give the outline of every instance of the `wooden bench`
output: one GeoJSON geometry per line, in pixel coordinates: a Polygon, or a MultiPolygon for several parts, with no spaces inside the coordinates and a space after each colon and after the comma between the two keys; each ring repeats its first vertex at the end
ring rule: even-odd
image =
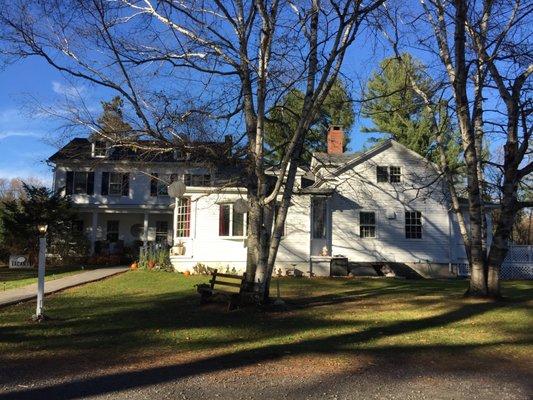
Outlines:
{"type": "Polygon", "coordinates": [[[204,304],[213,298],[219,295],[229,299],[228,310],[232,310],[239,304],[240,296],[244,288],[246,281],[246,273],[239,275],[220,273],[216,269],[211,272],[211,278],[208,284],[197,285],[197,290],[201,297],[201,303],[204,304]]]}

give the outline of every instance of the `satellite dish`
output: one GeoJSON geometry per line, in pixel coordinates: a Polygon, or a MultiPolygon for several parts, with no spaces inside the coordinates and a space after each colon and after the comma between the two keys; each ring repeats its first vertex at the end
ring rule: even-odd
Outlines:
{"type": "Polygon", "coordinates": [[[246,200],[242,198],[240,198],[236,200],[233,206],[234,212],[236,212],[242,214],[246,213],[248,210],[248,204],[246,200]]]}
{"type": "Polygon", "coordinates": [[[181,181],[173,181],[168,187],[168,192],[169,196],[176,198],[182,198],[186,191],[186,187],[184,183],[181,181]]]}

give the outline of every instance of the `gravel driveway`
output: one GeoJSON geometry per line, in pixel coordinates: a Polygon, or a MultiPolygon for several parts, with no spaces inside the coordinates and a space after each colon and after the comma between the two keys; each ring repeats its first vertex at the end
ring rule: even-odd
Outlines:
{"type": "MultiPolygon", "coordinates": [[[[55,366],[61,371],[57,376],[45,380],[28,378],[28,374],[19,372],[9,376],[8,368],[0,370],[6,372],[0,390],[0,400],[11,399],[198,399],[340,399],[531,399],[533,392],[531,366],[517,365],[505,361],[496,365],[483,365],[483,360],[452,354],[442,361],[432,359],[431,352],[410,354],[395,355],[393,360],[384,354],[378,357],[351,353],[343,356],[323,354],[314,354],[302,356],[260,354],[261,363],[249,355],[244,360],[216,355],[186,362],[178,355],[170,355],[122,368],[101,366],[83,375],[75,374],[76,363],[55,366]]],[[[43,368],[55,368],[51,365],[43,368]]]]}

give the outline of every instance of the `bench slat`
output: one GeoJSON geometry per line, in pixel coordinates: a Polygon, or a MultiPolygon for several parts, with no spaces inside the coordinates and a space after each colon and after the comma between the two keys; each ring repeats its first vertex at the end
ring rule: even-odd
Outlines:
{"type": "Polygon", "coordinates": [[[219,277],[228,278],[232,279],[243,280],[243,276],[239,275],[228,274],[220,273],[216,273],[216,274],[217,279],[219,277]]]}
{"type": "Polygon", "coordinates": [[[239,283],[230,282],[222,281],[217,280],[214,284],[215,286],[220,285],[229,286],[239,288],[241,287],[241,284],[239,283]]]}

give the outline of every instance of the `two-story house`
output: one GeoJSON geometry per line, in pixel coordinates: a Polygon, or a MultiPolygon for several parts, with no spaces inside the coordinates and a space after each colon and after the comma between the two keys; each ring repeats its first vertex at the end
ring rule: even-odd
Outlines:
{"type": "Polygon", "coordinates": [[[152,147],[149,143],[139,142],[138,150],[119,146],[111,147],[104,142],[85,138],[75,138],[48,159],[54,166],[54,189],[70,197],[79,211],[78,229],[86,233],[90,241],[92,254],[100,252],[104,247],[114,252],[120,252],[125,245],[137,247],[148,242],[161,242],[172,245],[176,229],[173,222],[174,200],[168,196],[167,187],[173,180],[182,179],[188,187],[211,187],[213,183],[213,163],[207,160],[213,155],[208,155],[201,149],[205,146],[223,158],[232,147],[228,136],[225,142],[204,142],[192,153],[180,154],[176,152],[156,152],[148,150],[152,147]]]}
{"type": "MultiPolygon", "coordinates": [[[[450,209],[447,190],[436,167],[423,157],[392,140],[385,141],[365,152],[349,154],[342,152],[343,131],[334,126],[328,133],[328,152],[314,154],[310,167],[299,169],[278,255],[276,270],[298,269],[304,274],[329,275],[329,269],[324,267],[324,255],[344,255],[350,262],[375,264],[394,263],[406,265],[428,276],[449,275],[454,264],[465,262],[466,257],[456,221],[450,209]]],[[[121,242],[125,244],[165,240],[174,245],[170,258],[177,271],[191,270],[198,263],[224,269],[244,270],[246,262],[246,215],[234,209],[235,201],[246,197],[245,187],[227,182],[236,182],[241,172],[237,169],[214,167],[205,160],[181,159],[171,154],[148,161],[129,151],[105,149],[104,145],[76,138],[51,158],[55,165],[55,187],[70,195],[80,210],[80,228],[85,230],[93,243],[92,250],[97,251],[97,244],[121,242]],[[175,179],[182,179],[186,185],[185,195],[177,200],[167,197],[167,184],[175,179]]]]}

